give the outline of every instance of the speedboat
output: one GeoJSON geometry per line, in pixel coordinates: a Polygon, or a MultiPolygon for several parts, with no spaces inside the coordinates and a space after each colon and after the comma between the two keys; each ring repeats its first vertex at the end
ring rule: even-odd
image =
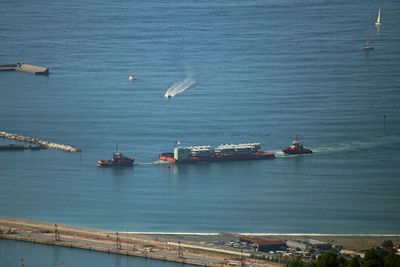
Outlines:
{"type": "Polygon", "coordinates": [[[118,150],[112,154],[112,159],[110,160],[99,160],[97,161],[97,165],[100,167],[105,167],[124,166],[133,166],[134,160],[134,158],[125,156],[120,152],[118,150]]]}
{"type": "Polygon", "coordinates": [[[303,154],[310,154],[314,152],[311,149],[304,147],[302,143],[299,140],[297,135],[290,146],[283,149],[281,150],[286,154],[294,155],[303,154]]]}

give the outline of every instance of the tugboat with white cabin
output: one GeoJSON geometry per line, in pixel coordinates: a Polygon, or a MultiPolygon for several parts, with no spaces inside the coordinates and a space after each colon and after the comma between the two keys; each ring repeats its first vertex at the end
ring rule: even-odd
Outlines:
{"type": "Polygon", "coordinates": [[[100,167],[119,167],[126,166],[130,167],[133,166],[134,160],[134,158],[125,156],[120,152],[118,150],[118,144],[116,147],[116,153],[115,151],[112,155],[112,159],[110,160],[99,160],[97,161],[97,165],[100,167]]]}
{"type": "Polygon", "coordinates": [[[313,151],[309,148],[304,147],[302,142],[299,141],[298,136],[296,136],[291,145],[288,147],[283,148],[282,151],[286,154],[292,155],[309,154],[313,153],[313,151]]]}

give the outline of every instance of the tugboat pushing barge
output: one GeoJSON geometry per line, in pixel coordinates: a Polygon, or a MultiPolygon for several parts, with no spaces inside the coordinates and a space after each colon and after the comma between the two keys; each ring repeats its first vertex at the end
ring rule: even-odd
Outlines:
{"type": "Polygon", "coordinates": [[[275,157],[275,154],[270,152],[261,151],[261,147],[259,143],[249,143],[245,144],[239,144],[221,145],[217,147],[205,146],[179,147],[175,147],[173,153],[167,152],[163,153],[158,156],[159,160],[174,163],[194,163],[211,162],[234,161],[253,160],[270,159],[275,157]]]}
{"type": "Polygon", "coordinates": [[[306,154],[310,154],[314,152],[311,149],[304,147],[302,143],[299,140],[297,135],[296,138],[293,140],[292,145],[281,150],[286,154],[295,155],[306,154]]]}
{"type": "Polygon", "coordinates": [[[98,166],[101,167],[128,166],[130,167],[133,166],[134,160],[134,158],[125,156],[120,152],[118,150],[118,146],[117,144],[116,150],[117,151],[112,154],[112,159],[110,160],[98,160],[97,163],[98,166]]]}

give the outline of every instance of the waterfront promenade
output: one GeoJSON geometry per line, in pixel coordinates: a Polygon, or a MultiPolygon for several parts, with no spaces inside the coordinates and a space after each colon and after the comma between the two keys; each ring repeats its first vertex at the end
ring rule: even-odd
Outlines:
{"type": "MultiPolygon", "coordinates": [[[[238,238],[240,234],[226,233],[212,233],[208,234],[182,233],[148,233],[114,232],[104,230],[70,226],[44,222],[38,222],[4,217],[0,217],[0,238],[35,243],[97,251],[101,252],[148,258],[165,261],[183,263],[201,266],[211,266],[215,267],[232,266],[275,267],[284,266],[283,262],[287,262],[279,254],[265,257],[268,253],[261,254],[248,249],[235,249],[222,244],[238,238]],[[274,262],[270,260],[274,257],[274,262]]],[[[400,244],[400,234],[394,234],[389,235],[383,234],[294,234],[256,234],[256,236],[271,240],[275,239],[286,240],[304,240],[308,238],[314,238],[343,248],[343,253],[350,255],[359,255],[363,251],[373,247],[378,247],[386,240],[391,240],[396,244],[400,244]]]]}
{"type": "Polygon", "coordinates": [[[241,266],[248,265],[264,267],[276,267],[284,265],[263,260],[258,260],[249,258],[250,254],[238,251],[214,248],[206,245],[202,242],[187,241],[183,242],[172,239],[160,239],[158,235],[149,235],[111,232],[107,231],[69,226],[0,217],[0,227],[1,231],[0,238],[67,247],[98,251],[102,252],[149,258],[165,261],[184,263],[202,266],[241,266]]]}

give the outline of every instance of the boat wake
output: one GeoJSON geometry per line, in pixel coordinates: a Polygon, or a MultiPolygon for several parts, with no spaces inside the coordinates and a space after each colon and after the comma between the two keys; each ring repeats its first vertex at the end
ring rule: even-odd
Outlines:
{"type": "MultiPolygon", "coordinates": [[[[277,151],[272,151],[272,153],[274,153],[276,158],[287,158],[298,157],[309,156],[313,155],[311,153],[309,154],[286,154],[281,150],[275,150],[277,151]]],[[[313,152],[315,153],[316,152],[313,148],[313,152]]]]}
{"type": "Polygon", "coordinates": [[[381,148],[389,145],[393,143],[399,143],[399,137],[393,136],[385,136],[383,137],[377,137],[372,140],[358,141],[352,141],[339,143],[332,146],[324,146],[313,149],[315,153],[326,154],[330,154],[340,152],[353,152],[362,150],[366,150],[374,148],[381,148]]]}
{"type": "MultiPolygon", "coordinates": [[[[400,143],[400,136],[393,135],[391,136],[382,136],[367,140],[351,141],[329,144],[331,145],[316,147],[311,147],[314,153],[310,154],[288,155],[281,150],[271,150],[270,152],[275,154],[275,158],[286,158],[301,157],[317,155],[343,153],[350,152],[354,152],[379,148],[381,149],[386,147],[390,147],[392,144],[396,144],[400,143]]],[[[135,163],[135,165],[171,165],[171,162],[164,161],[160,160],[154,160],[156,161],[135,163]]]]}
{"type": "Polygon", "coordinates": [[[166,91],[164,95],[166,98],[170,98],[175,96],[180,93],[181,93],[189,88],[195,84],[195,80],[192,79],[188,77],[181,81],[174,84],[166,91]]]}
{"type": "MultiPolygon", "coordinates": [[[[389,146],[394,143],[400,143],[400,137],[394,136],[383,136],[381,137],[375,137],[374,139],[357,141],[349,141],[332,144],[325,146],[315,147],[311,147],[313,154],[308,154],[309,157],[315,154],[330,154],[350,152],[354,152],[389,146]]],[[[272,151],[277,158],[283,158],[296,157],[300,156],[302,157],[307,155],[287,155],[282,152],[282,150],[272,151]]]]}
{"type": "Polygon", "coordinates": [[[143,162],[135,163],[135,165],[167,165],[171,163],[169,162],[167,162],[159,160],[154,160],[156,161],[148,162],[143,162]]]}
{"type": "Polygon", "coordinates": [[[286,157],[282,150],[275,150],[277,151],[273,151],[271,152],[275,154],[275,157],[279,158],[284,157],[286,157]]]}

